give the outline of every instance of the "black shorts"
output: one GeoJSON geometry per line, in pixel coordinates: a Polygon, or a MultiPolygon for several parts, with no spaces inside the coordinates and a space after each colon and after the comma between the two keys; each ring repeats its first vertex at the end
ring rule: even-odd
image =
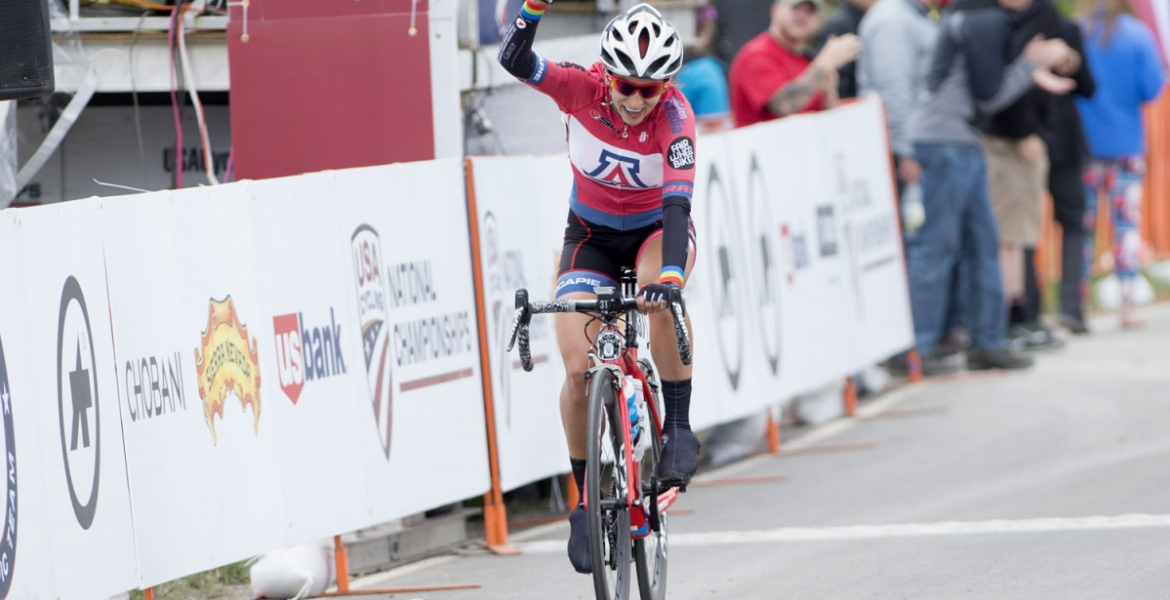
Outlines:
{"type": "MultiPolygon", "coordinates": [[[[636,267],[644,250],[650,242],[662,235],[662,220],[645,227],[624,231],[588,222],[569,210],[558,274],[556,297],[573,292],[592,292],[595,287],[618,287],[622,267],[636,267]]],[[[689,228],[688,257],[696,252],[695,228],[692,221],[689,228]]]]}

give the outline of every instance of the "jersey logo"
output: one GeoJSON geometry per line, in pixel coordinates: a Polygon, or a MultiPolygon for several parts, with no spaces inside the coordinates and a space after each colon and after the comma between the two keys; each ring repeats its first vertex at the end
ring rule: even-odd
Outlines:
{"type": "Polygon", "coordinates": [[[618,155],[604,148],[598,160],[599,166],[585,175],[597,180],[616,185],[645,188],[650,187],[641,181],[638,176],[641,168],[641,162],[638,158],[618,155]]]}
{"type": "Polygon", "coordinates": [[[679,170],[692,169],[695,165],[695,154],[693,142],[689,137],[679,137],[669,146],[667,160],[674,169],[679,170]]]}

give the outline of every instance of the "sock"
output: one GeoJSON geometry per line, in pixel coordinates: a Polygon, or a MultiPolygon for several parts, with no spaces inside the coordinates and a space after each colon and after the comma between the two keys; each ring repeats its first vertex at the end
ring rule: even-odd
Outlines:
{"type": "Polygon", "coordinates": [[[1019,300],[1014,300],[1011,305],[1009,311],[1009,324],[1014,325],[1021,324],[1027,322],[1027,317],[1024,304],[1019,300]]]}
{"type": "Polygon", "coordinates": [[[692,386],[690,378],[682,381],[661,381],[665,412],[664,421],[664,429],[680,428],[690,431],[691,427],[689,421],[689,410],[692,386]]]}
{"type": "Polygon", "coordinates": [[[570,458],[571,467],[574,480],[577,486],[579,498],[584,498],[584,487],[586,472],[586,460],[582,459],[576,459],[570,458]]]}

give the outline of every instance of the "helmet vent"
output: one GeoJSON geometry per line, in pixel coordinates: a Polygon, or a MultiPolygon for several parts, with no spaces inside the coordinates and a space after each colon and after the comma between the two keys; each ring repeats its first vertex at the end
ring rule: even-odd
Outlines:
{"type": "Polygon", "coordinates": [[[614,52],[621,65],[630,73],[636,73],[636,68],[633,61],[625,52],[620,49],[615,49],[614,52]]]}

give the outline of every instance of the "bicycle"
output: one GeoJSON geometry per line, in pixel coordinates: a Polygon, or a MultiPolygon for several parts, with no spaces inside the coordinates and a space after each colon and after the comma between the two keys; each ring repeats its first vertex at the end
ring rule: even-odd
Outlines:
{"type": "MultiPolygon", "coordinates": [[[[631,554],[635,564],[640,596],[643,600],[665,599],[667,563],[667,511],[686,487],[661,490],[655,473],[662,448],[662,421],[658,379],[650,362],[637,356],[636,298],[637,282],[633,269],[622,268],[621,284],[625,294],[611,287],[595,288],[597,300],[529,301],[527,289],[516,290],[514,320],[507,351],[511,351],[519,340],[521,364],[525,372],[533,369],[529,341],[529,324],[534,314],[572,312],[587,313],[602,324],[589,349],[591,368],[585,373],[589,399],[587,425],[591,433],[587,445],[585,489],[582,493],[588,518],[594,589],[598,600],[623,600],[629,596],[631,554]],[[636,445],[629,410],[630,393],[640,389],[646,402],[636,410],[646,418],[636,445]],[[624,333],[618,324],[624,320],[624,333]]],[[[691,351],[680,290],[675,289],[668,300],[682,363],[691,364],[691,351]]]]}

